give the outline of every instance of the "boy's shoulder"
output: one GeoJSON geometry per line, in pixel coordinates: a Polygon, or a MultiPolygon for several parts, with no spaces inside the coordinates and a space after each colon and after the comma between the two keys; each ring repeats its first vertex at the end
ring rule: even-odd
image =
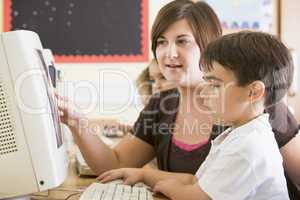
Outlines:
{"type": "Polygon", "coordinates": [[[258,159],[261,157],[272,156],[278,155],[279,150],[269,121],[269,114],[263,114],[250,122],[240,127],[233,130],[232,131],[223,142],[223,152],[227,154],[234,154],[239,155],[248,160],[251,161],[258,159]]]}
{"type": "Polygon", "coordinates": [[[262,115],[254,120],[238,128],[231,130],[229,129],[217,137],[212,143],[211,150],[206,160],[199,169],[196,174],[198,178],[198,183],[201,188],[214,199],[244,199],[248,195],[253,195],[251,199],[269,199],[278,193],[277,199],[286,199],[287,192],[283,172],[282,159],[268,120],[268,115],[262,115]]]}

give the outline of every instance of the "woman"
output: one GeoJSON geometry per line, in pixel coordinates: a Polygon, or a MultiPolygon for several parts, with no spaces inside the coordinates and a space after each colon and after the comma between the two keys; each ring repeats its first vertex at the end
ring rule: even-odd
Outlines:
{"type": "MultiPolygon", "coordinates": [[[[104,143],[88,132],[87,126],[81,126],[82,117],[69,111],[67,107],[61,108],[64,113],[63,122],[68,123],[75,139],[88,165],[98,174],[111,169],[127,167],[142,167],[156,156],[159,169],[171,172],[183,172],[194,174],[206,157],[210,148],[210,140],[217,134],[221,132],[220,128],[214,126],[211,134],[212,124],[199,96],[201,88],[201,73],[199,69],[201,53],[208,43],[221,35],[221,28],[218,18],[210,7],[205,2],[194,2],[186,0],[173,1],[162,8],[159,13],[152,28],[152,51],[164,76],[177,85],[177,89],[170,90],[154,95],[140,115],[134,127],[134,136],[128,136],[118,145],[114,149],[110,149],[104,143]]],[[[285,163],[286,172],[298,183],[300,179],[299,173],[300,160],[296,154],[300,138],[293,138],[298,130],[295,120],[283,103],[269,110],[276,138],[281,150],[285,163]]],[[[170,176],[174,177],[173,173],[166,173],[164,177],[170,176]]]]}

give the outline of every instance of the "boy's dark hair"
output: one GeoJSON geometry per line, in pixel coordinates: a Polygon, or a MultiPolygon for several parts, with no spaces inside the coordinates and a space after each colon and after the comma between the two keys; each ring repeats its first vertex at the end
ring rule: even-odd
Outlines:
{"type": "Polygon", "coordinates": [[[226,69],[233,71],[238,81],[238,86],[246,86],[254,81],[259,80],[264,83],[266,88],[265,93],[265,105],[266,107],[276,103],[284,97],[291,84],[294,70],[291,54],[284,44],[274,36],[269,34],[260,32],[242,31],[242,32],[230,34],[224,36],[214,41],[208,45],[204,53],[203,58],[204,60],[202,68],[209,71],[213,68],[213,62],[217,62],[223,66],[226,69]]]}

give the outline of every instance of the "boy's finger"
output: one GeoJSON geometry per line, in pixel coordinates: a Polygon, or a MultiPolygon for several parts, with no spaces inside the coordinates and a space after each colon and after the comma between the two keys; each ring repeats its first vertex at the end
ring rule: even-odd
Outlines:
{"type": "Polygon", "coordinates": [[[125,179],[123,184],[126,185],[133,185],[137,183],[137,180],[133,179],[129,177],[125,179]]]}
{"type": "Polygon", "coordinates": [[[159,181],[153,188],[153,192],[156,193],[161,193],[161,184],[159,181]]]}

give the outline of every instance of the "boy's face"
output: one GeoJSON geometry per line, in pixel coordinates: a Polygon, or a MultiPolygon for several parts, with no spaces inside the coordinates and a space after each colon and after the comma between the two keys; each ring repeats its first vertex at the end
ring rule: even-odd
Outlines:
{"type": "Polygon", "coordinates": [[[243,87],[239,86],[236,78],[233,72],[224,68],[223,66],[216,62],[213,62],[213,69],[208,72],[204,72],[204,79],[207,83],[201,92],[201,95],[204,99],[204,103],[209,109],[214,119],[214,123],[224,125],[235,125],[239,123],[239,121],[243,119],[243,115],[247,115],[247,111],[250,105],[249,98],[249,91],[247,87],[243,87]]]}

